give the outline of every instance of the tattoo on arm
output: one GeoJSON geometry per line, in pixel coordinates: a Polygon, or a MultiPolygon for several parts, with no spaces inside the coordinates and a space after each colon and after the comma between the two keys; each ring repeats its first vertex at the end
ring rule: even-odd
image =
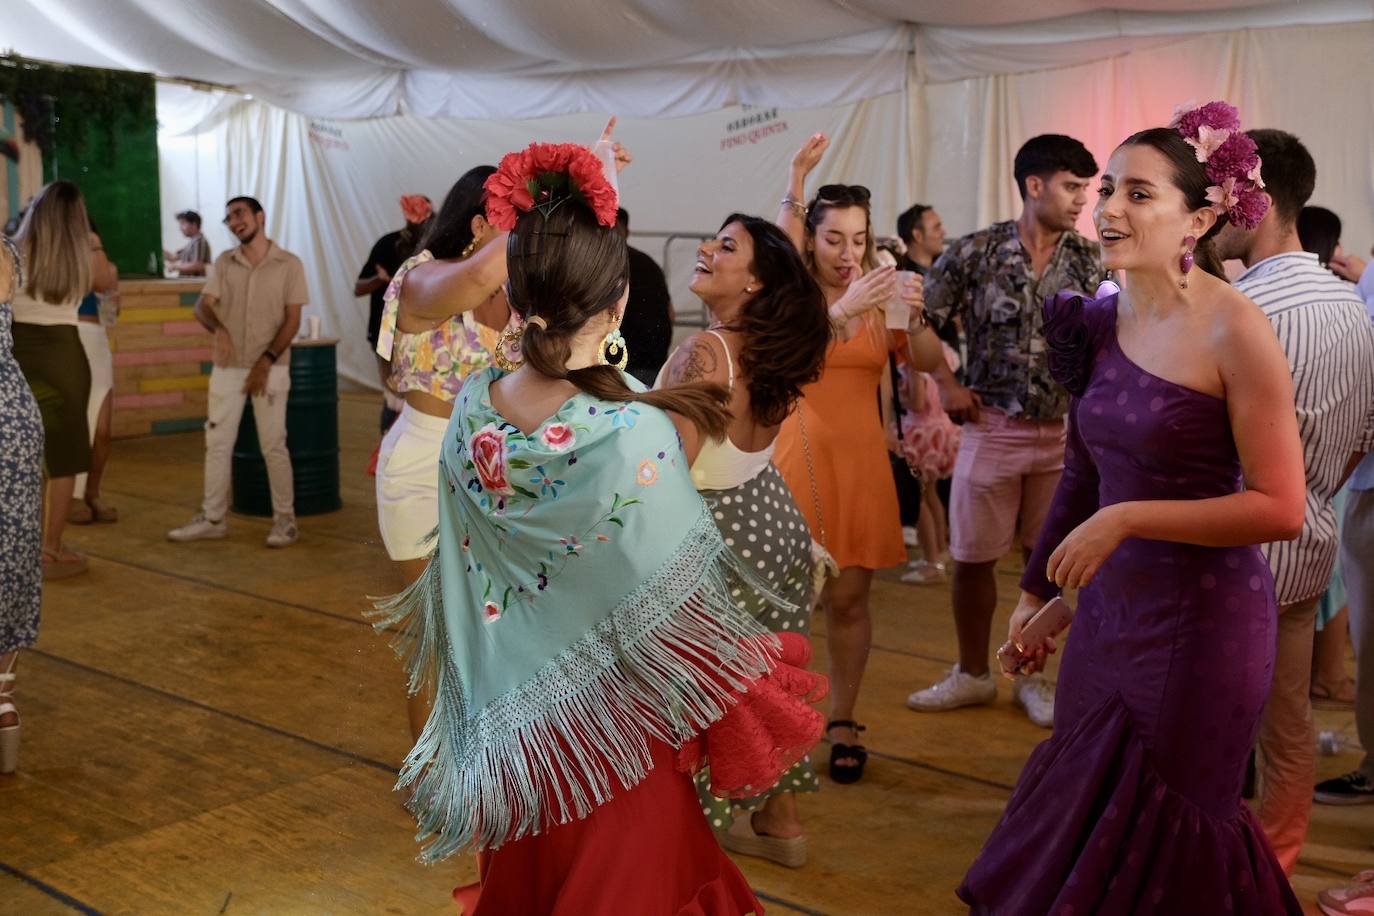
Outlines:
{"type": "Polygon", "coordinates": [[[710,379],[716,372],[719,365],[718,358],[713,348],[704,340],[695,340],[686,353],[679,357],[673,375],[673,383],[680,384],[710,379]]]}

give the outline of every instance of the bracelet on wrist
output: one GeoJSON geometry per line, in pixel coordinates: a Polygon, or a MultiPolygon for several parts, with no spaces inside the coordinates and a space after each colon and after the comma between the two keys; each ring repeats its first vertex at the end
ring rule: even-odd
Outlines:
{"type": "Polygon", "coordinates": [[[263,354],[273,365],[279,360],[279,354],[270,349],[266,349],[263,354]]]}
{"type": "Polygon", "coordinates": [[[791,210],[800,218],[805,219],[807,214],[805,206],[798,198],[789,193],[781,201],[782,206],[791,210]]]}

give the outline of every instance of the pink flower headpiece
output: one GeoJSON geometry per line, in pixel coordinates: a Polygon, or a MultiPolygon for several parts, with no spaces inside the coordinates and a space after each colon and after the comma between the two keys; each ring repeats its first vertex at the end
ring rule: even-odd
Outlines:
{"type": "Polygon", "coordinates": [[[1204,164],[1207,176],[1214,183],[1207,189],[1206,197],[1220,213],[1224,213],[1233,224],[1248,230],[1256,228],[1269,208],[1269,198],[1260,191],[1265,186],[1261,174],[1261,162],[1255,142],[1241,130],[1239,115],[1236,108],[1223,101],[1215,101],[1187,111],[1177,111],[1172,125],[1195,150],[1197,161],[1204,164]]]}
{"type": "Polygon", "coordinates": [[[505,154],[497,170],[485,181],[487,218],[498,230],[509,231],[514,229],[519,214],[537,208],[546,216],[568,199],[577,199],[586,204],[603,227],[614,227],[617,218],[618,196],[605,175],[601,160],[587,147],[571,143],[559,144],[532,143],[526,150],[505,154]]]}

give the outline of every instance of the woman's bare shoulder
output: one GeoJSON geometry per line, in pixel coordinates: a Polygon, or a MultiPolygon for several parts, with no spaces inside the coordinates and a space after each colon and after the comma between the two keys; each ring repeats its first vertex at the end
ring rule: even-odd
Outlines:
{"type": "Polygon", "coordinates": [[[668,384],[682,384],[694,382],[727,382],[729,373],[725,354],[721,342],[711,333],[700,331],[685,339],[669,362],[666,380],[668,384]]]}

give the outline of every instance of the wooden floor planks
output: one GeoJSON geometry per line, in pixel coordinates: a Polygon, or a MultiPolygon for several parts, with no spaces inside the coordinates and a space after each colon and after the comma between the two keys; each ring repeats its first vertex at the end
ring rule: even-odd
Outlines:
{"type": "MultiPolygon", "coordinates": [[[[301,519],[301,544],[281,552],[263,547],[268,520],[233,517],[228,540],[176,546],[164,532],[186,521],[199,505],[202,441],[198,433],[118,442],[107,480],[108,500],[122,510],[119,524],[72,530],[69,541],[93,556],[91,574],[48,587],[38,648],[21,656],[19,696],[25,727],[20,773],[0,779],[0,915],[93,912],[113,914],[450,914],[449,890],[475,876],[470,857],[431,867],[417,865],[412,823],[391,787],[394,769],[408,749],[399,669],[389,649],[362,619],[366,595],[386,594],[397,585],[377,537],[372,480],[362,472],[375,439],[376,403],[347,395],[341,402],[343,511],[301,519]]],[[[745,858],[739,862],[773,913],[866,914],[958,914],[953,888],[993,825],[1029,750],[1047,735],[1011,707],[1005,687],[994,706],[923,716],[904,709],[905,696],[942,676],[956,654],[945,587],[908,587],[885,573],[874,589],[875,643],[859,712],[873,756],[864,783],[802,796],[812,862],[796,872],[745,858]]],[[[1309,907],[1320,889],[1374,863],[1371,809],[1318,808],[1295,884],[1309,907]]],[[[1018,569],[1011,562],[1000,569],[999,632],[1012,603],[1018,569]]],[[[1319,760],[1323,776],[1346,771],[1358,758],[1350,752],[1319,760]]],[[[1353,733],[1351,714],[1319,712],[1319,725],[1353,733]]],[[[816,621],[817,664],[824,664],[823,621],[816,621]]]]}

